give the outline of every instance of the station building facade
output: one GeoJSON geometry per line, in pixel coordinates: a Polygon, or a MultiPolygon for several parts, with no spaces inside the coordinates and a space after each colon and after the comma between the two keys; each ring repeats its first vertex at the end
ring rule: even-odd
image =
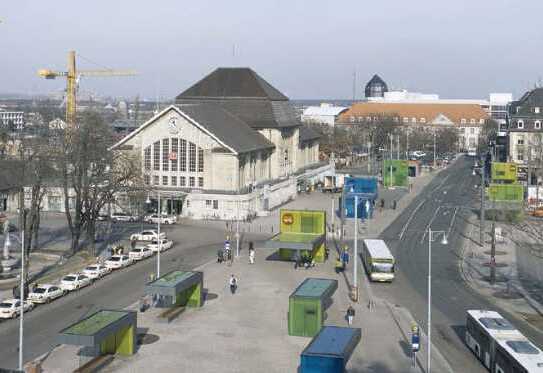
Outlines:
{"type": "Polygon", "coordinates": [[[119,141],[114,147],[141,157],[143,179],[148,189],[150,199],[155,201],[160,192],[162,203],[161,210],[196,219],[243,219],[250,216],[265,215],[272,209],[296,197],[299,183],[314,184],[322,179],[324,175],[333,173],[333,166],[319,161],[319,135],[309,128],[303,127],[290,104],[289,99],[249,68],[219,68],[176,97],[175,103],[168,107],[119,141]]]}

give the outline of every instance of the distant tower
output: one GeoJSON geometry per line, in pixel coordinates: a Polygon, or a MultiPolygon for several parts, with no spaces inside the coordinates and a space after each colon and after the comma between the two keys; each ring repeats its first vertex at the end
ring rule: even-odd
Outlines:
{"type": "Polygon", "coordinates": [[[122,118],[127,119],[128,119],[128,106],[126,102],[124,101],[120,101],[118,105],[118,109],[120,114],[122,118]]]}
{"type": "Polygon", "coordinates": [[[376,74],[370,79],[365,88],[365,96],[367,99],[376,98],[380,98],[384,97],[384,93],[389,91],[386,83],[376,74]]]}

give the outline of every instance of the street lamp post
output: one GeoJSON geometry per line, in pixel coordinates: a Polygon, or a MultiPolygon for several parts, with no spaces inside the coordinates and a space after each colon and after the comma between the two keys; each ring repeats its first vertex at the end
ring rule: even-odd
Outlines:
{"type": "Polygon", "coordinates": [[[21,235],[21,260],[20,283],[20,289],[19,294],[20,308],[19,331],[19,357],[18,355],[19,363],[19,370],[23,372],[23,337],[24,299],[25,294],[24,293],[25,288],[24,285],[24,280],[25,276],[24,274],[24,270],[25,256],[24,258],[25,251],[24,247],[25,241],[26,210],[23,213],[23,219],[21,235]]]}
{"type": "Polygon", "coordinates": [[[162,214],[161,211],[161,195],[160,191],[157,191],[158,201],[158,223],[157,234],[158,238],[157,239],[158,243],[157,264],[157,274],[156,278],[160,278],[160,257],[162,242],[160,235],[162,214]]]}
{"type": "Polygon", "coordinates": [[[354,195],[354,199],[354,251],[353,256],[354,254],[353,263],[353,300],[357,302],[358,300],[358,289],[357,272],[358,264],[357,266],[358,260],[358,195],[354,195]]]}
{"type": "Polygon", "coordinates": [[[433,135],[433,164],[434,170],[436,167],[436,131],[434,128],[433,135]]]}
{"type": "Polygon", "coordinates": [[[441,244],[445,245],[448,243],[447,238],[447,232],[443,231],[432,231],[430,227],[428,229],[428,305],[427,316],[428,320],[427,331],[427,372],[430,373],[431,371],[431,303],[432,305],[431,296],[431,264],[432,246],[432,242],[434,239],[434,235],[442,234],[443,236],[441,244]]]}

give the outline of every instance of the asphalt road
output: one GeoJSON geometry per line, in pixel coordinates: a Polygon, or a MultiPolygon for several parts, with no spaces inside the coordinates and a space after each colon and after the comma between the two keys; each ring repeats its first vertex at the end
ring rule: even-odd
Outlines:
{"type": "MultiPolygon", "coordinates": [[[[34,310],[25,314],[24,348],[24,360],[28,361],[48,351],[57,344],[56,339],[58,332],[70,324],[101,308],[123,308],[135,303],[143,293],[143,286],[149,275],[156,271],[156,255],[151,258],[116,272],[77,292],[69,294],[49,304],[39,306],[34,310]]],[[[176,244],[173,248],[161,254],[161,273],[176,269],[190,270],[215,258],[217,249],[222,246],[224,239],[224,232],[217,230],[194,227],[175,226],[167,227],[168,237],[173,239],[176,244]]],[[[17,368],[18,354],[19,323],[18,319],[0,322],[0,368],[17,368]]]]}
{"type": "MultiPolygon", "coordinates": [[[[465,313],[467,309],[498,309],[468,287],[459,273],[459,260],[462,254],[462,239],[470,230],[474,230],[473,237],[478,238],[478,227],[468,225],[466,217],[476,212],[470,208],[479,206],[480,180],[478,176],[472,176],[473,159],[464,157],[439,174],[425,189],[382,234],[381,238],[387,242],[397,260],[397,277],[392,284],[372,284],[373,293],[378,296],[408,308],[423,329],[427,331],[428,237],[427,229],[448,232],[448,245],[440,244],[442,236],[436,232],[432,245],[432,340],[456,372],[487,372],[464,344],[465,326],[465,313]]],[[[498,310],[535,342],[541,345],[543,339],[524,323],[503,311],[498,310]]]]}

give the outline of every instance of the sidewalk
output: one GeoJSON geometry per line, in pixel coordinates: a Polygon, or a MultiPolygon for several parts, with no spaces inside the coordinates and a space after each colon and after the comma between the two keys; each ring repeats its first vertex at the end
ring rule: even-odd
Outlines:
{"type": "MultiPolygon", "coordinates": [[[[543,333],[543,305],[540,298],[541,292],[541,283],[538,277],[543,272],[543,256],[539,255],[541,242],[538,238],[532,235],[525,223],[517,224],[496,223],[496,228],[502,228],[503,241],[496,242],[496,280],[494,286],[490,282],[490,265],[491,233],[485,232],[485,244],[481,247],[478,242],[479,224],[475,217],[471,217],[463,248],[460,272],[464,279],[473,289],[504,309],[522,318],[539,331],[543,333]]],[[[491,231],[490,222],[486,222],[486,231],[491,231]]]]}
{"type": "MultiPolygon", "coordinates": [[[[257,259],[254,265],[247,264],[247,259],[244,255],[230,267],[225,264],[209,263],[198,269],[204,270],[204,285],[208,292],[206,303],[201,309],[189,309],[168,325],[156,321],[157,309],[152,309],[144,313],[138,313],[138,328],[146,334],[148,340],[159,338],[153,343],[141,345],[137,354],[130,358],[118,358],[103,372],[144,372],[151,371],[170,372],[181,371],[218,372],[296,372],[301,352],[309,342],[310,338],[288,336],[287,325],[288,297],[306,277],[338,278],[338,288],[327,311],[326,325],[348,326],[344,317],[348,304],[348,288],[341,275],[335,275],[332,260],[315,268],[294,270],[292,263],[265,259],[263,250],[257,249],[257,259]],[[234,296],[230,293],[226,282],[232,272],[239,278],[239,290],[234,296]]],[[[347,367],[350,371],[379,372],[416,372],[420,370],[410,367],[410,343],[403,334],[410,328],[410,322],[404,311],[380,302],[371,312],[363,303],[355,304],[356,314],[354,326],[362,328],[362,338],[347,367]]],[[[60,346],[52,352],[43,364],[44,372],[65,372],[77,368],[79,360],[74,347],[60,346]]]]}
{"type": "MultiPolygon", "coordinates": [[[[297,372],[301,352],[309,342],[310,338],[288,336],[287,325],[288,297],[306,277],[338,278],[338,288],[326,313],[325,325],[347,326],[344,315],[350,303],[348,280],[351,274],[349,270],[344,274],[335,275],[333,246],[329,261],[309,270],[300,269],[294,270],[293,263],[265,259],[272,252],[256,247],[256,264],[249,266],[246,252],[230,267],[225,264],[209,263],[197,269],[204,271],[204,286],[208,292],[204,307],[200,309],[189,309],[168,325],[156,322],[157,310],[152,309],[144,313],[138,313],[138,325],[142,339],[152,342],[141,345],[137,354],[129,358],[118,357],[104,372],[144,372],[153,370],[163,372],[186,371],[213,372],[297,372]],[[239,291],[234,295],[230,294],[227,282],[231,273],[239,278],[239,291]]],[[[359,278],[362,284],[359,303],[353,305],[356,311],[354,326],[362,328],[362,338],[347,366],[349,372],[425,372],[426,358],[422,350],[419,354],[416,367],[412,368],[410,330],[413,319],[408,310],[374,298],[365,275],[359,266],[359,278]],[[374,307],[368,308],[369,300],[373,300],[374,307]]],[[[77,368],[79,360],[76,354],[77,348],[62,345],[56,348],[43,363],[44,372],[65,372],[77,368]]],[[[419,178],[413,186],[413,191],[401,200],[396,210],[387,210],[372,219],[372,234],[378,235],[437,173],[419,178]]],[[[288,204],[284,208],[332,209],[331,198],[322,198],[320,192],[302,196],[288,204]]],[[[447,373],[450,369],[435,347],[432,362],[435,371],[447,373]]],[[[255,220],[260,223],[277,221],[277,211],[272,216],[255,220]]],[[[421,346],[426,345],[425,336],[421,335],[421,346]]]]}

